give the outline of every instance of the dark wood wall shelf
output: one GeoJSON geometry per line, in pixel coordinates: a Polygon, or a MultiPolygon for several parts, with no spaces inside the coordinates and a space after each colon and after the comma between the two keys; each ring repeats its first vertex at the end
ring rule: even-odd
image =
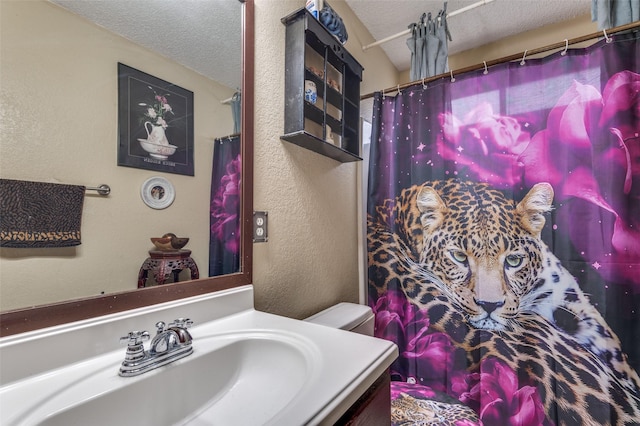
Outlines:
{"type": "Polygon", "coordinates": [[[286,28],[285,75],[285,132],[282,139],[342,162],[360,161],[360,86],[363,68],[331,33],[304,8],[281,19],[286,28]],[[314,103],[305,100],[305,80],[315,83],[318,100],[314,103]]]}

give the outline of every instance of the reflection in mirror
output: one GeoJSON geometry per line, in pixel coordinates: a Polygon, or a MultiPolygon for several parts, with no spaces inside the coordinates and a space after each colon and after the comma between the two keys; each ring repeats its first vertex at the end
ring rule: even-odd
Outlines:
{"type": "MultiPolygon", "coordinates": [[[[252,254],[251,231],[253,159],[253,0],[238,2],[238,13],[242,13],[242,69],[232,73],[243,78],[237,83],[221,82],[195,69],[197,65],[180,63],[165,51],[158,53],[113,33],[50,2],[42,0],[26,2],[0,2],[2,129],[0,167],[2,178],[90,186],[109,184],[112,193],[106,197],[86,192],[83,206],[81,245],[56,249],[0,249],[0,269],[2,273],[0,289],[0,332],[3,336],[251,283],[252,254]],[[117,62],[123,63],[194,92],[194,153],[195,177],[117,166],[117,62]],[[230,106],[223,103],[239,88],[242,92],[241,154],[242,158],[240,242],[240,272],[136,290],[139,269],[153,246],[149,238],[171,233],[189,238],[188,247],[204,276],[209,262],[209,204],[214,140],[234,132],[230,106]],[[167,178],[175,188],[175,199],[169,208],[160,210],[150,209],[141,198],[141,185],[152,176],[167,178]]],[[[198,29],[189,24],[190,16],[176,16],[171,24],[183,32],[210,34],[211,28],[198,29]]],[[[113,2],[82,2],[93,4],[116,3],[124,7],[135,2],[117,1],[113,2]]],[[[220,58],[215,52],[201,51],[200,55],[220,58]]],[[[157,5],[183,2],[156,1],[157,5]]]]}

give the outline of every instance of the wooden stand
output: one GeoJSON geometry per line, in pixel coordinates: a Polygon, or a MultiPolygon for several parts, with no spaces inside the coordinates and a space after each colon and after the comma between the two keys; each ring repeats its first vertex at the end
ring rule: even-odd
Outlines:
{"type": "Polygon", "coordinates": [[[150,270],[157,285],[164,284],[169,275],[173,273],[173,282],[178,282],[180,272],[186,269],[190,269],[190,279],[199,279],[199,273],[198,268],[191,256],[191,250],[182,249],[180,250],[171,251],[149,250],[150,257],[145,260],[140,269],[138,277],[138,288],[145,288],[149,270],[150,270]]]}

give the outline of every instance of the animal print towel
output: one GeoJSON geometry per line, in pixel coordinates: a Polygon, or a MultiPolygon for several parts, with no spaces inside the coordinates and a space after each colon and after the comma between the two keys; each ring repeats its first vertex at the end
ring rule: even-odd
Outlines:
{"type": "Polygon", "coordinates": [[[16,248],[49,248],[75,246],[81,244],[80,229],[85,190],[84,186],[14,180],[0,179],[0,246],[16,248]]]}

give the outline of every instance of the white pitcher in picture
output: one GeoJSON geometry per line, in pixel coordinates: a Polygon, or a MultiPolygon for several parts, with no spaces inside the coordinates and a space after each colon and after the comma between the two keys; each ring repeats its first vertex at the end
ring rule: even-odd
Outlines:
{"type": "Polygon", "coordinates": [[[146,121],[144,125],[148,135],[147,142],[160,145],[170,145],[166,137],[165,131],[162,126],[155,125],[150,122],[146,121]]]}

